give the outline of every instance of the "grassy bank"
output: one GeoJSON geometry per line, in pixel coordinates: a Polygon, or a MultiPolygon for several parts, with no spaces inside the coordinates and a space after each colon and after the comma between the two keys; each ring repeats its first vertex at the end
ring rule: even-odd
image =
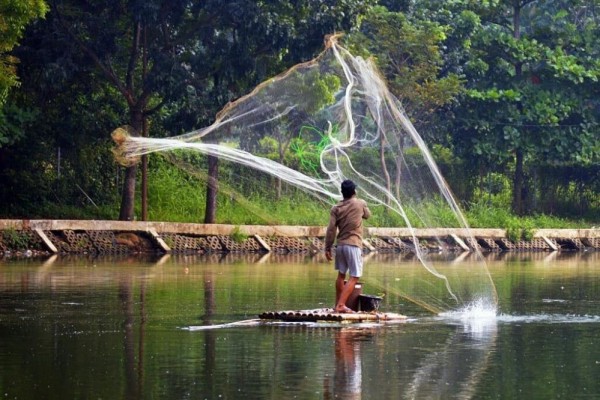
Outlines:
{"type": "MultiPolygon", "coordinates": [[[[268,198],[256,194],[248,197],[225,188],[218,199],[217,223],[240,225],[247,224],[272,225],[327,225],[331,205],[302,192],[290,189],[279,199],[268,198]]],[[[462,206],[465,216],[472,228],[498,228],[510,230],[554,229],[584,229],[599,225],[598,221],[568,219],[555,216],[543,215],[517,216],[511,213],[509,209],[482,202],[462,206]]],[[[192,198],[173,191],[165,191],[158,203],[150,201],[149,220],[181,222],[203,222],[205,199],[202,191],[192,198]]],[[[400,216],[392,213],[380,206],[373,206],[373,216],[366,222],[367,226],[390,227],[399,227],[406,225],[400,216]]],[[[437,213],[436,218],[447,226],[453,226],[455,219],[451,213],[435,205],[429,206],[431,213],[437,213]]]]}
{"type": "MultiPolygon", "coordinates": [[[[322,201],[293,187],[283,184],[280,195],[276,196],[278,183],[273,177],[241,174],[232,167],[226,165],[220,172],[217,218],[216,223],[240,225],[297,225],[322,226],[327,224],[332,203],[322,201]]],[[[153,161],[149,175],[148,220],[155,221],[198,223],[204,222],[206,199],[205,178],[201,167],[188,164],[178,164],[176,168],[169,162],[161,158],[153,161]]],[[[510,212],[510,192],[496,195],[480,196],[481,201],[461,205],[468,223],[474,228],[496,228],[507,229],[513,238],[526,237],[533,229],[565,229],[590,228],[600,225],[600,215],[577,219],[546,215],[516,216],[510,212]]],[[[104,203],[97,202],[92,204],[84,197],[81,204],[70,204],[54,202],[43,202],[32,212],[19,213],[19,215],[1,215],[0,218],[59,219],[118,219],[120,193],[114,193],[111,201],[104,203]]],[[[420,203],[406,208],[411,212],[418,209],[421,214],[432,215],[440,227],[458,227],[452,214],[443,203],[420,203]]],[[[382,206],[372,206],[373,217],[367,221],[367,226],[380,227],[401,227],[406,225],[401,217],[382,206]]],[[[415,227],[424,227],[419,218],[411,218],[415,227]]],[[[140,220],[141,211],[138,198],[136,214],[140,220]]]]}

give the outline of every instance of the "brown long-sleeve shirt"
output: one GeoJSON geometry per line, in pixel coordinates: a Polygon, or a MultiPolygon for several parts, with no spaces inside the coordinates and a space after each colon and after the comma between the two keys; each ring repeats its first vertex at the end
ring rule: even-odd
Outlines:
{"type": "Polygon", "coordinates": [[[325,248],[327,250],[331,249],[335,240],[336,231],[339,231],[337,235],[337,245],[345,244],[352,245],[362,248],[362,220],[370,217],[371,213],[365,201],[354,196],[348,199],[345,199],[332,207],[330,214],[330,218],[326,233],[325,248]]]}

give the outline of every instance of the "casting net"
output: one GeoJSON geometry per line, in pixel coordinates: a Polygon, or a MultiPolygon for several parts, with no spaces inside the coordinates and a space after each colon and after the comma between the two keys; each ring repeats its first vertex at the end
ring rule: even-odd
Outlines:
{"type": "MultiPolygon", "coordinates": [[[[373,62],[353,55],[338,43],[337,37],[329,37],[325,49],[316,59],[295,66],[282,74],[263,82],[248,94],[229,104],[218,113],[213,124],[186,134],[169,138],[146,138],[129,135],[121,128],[112,133],[118,145],[115,153],[123,165],[134,163],[144,154],[187,150],[217,157],[255,171],[261,171],[309,193],[331,204],[340,199],[339,184],[345,179],[352,179],[358,186],[358,195],[367,201],[373,211],[380,210],[397,216],[400,223],[409,233],[415,254],[428,272],[423,285],[398,286],[398,291],[402,296],[435,312],[459,308],[475,301],[487,303],[494,307],[496,303],[495,291],[483,259],[475,252],[476,259],[466,273],[441,273],[429,259],[430,249],[422,249],[412,228],[467,228],[467,223],[423,140],[407,117],[399,101],[391,94],[373,62]],[[277,148],[281,157],[267,157],[265,147],[277,148]],[[295,154],[294,163],[286,163],[285,154],[295,154]]],[[[432,229],[430,238],[437,234],[432,229]]]]}

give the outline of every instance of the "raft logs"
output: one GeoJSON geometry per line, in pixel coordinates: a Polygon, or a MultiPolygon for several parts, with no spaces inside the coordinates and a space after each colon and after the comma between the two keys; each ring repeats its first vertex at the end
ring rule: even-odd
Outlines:
{"type": "Polygon", "coordinates": [[[315,309],[313,310],[279,311],[275,311],[265,312],[259,315],[259,319],[272,320],[277,320],[295,322],[317,322],[321,321],[338,322],[357,322],[370,321],[374,322],[387,321],[402,321],[408,318],[403,315],[395,313],[366,312],[348,313],[336,313],[331,309],[315,309]]]}

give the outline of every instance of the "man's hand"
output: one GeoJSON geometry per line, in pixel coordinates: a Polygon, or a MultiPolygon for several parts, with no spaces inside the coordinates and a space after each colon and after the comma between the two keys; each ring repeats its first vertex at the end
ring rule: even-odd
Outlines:
{"type": "Polygon", "coordinates": [[[333,258],[332,251],[331,249],[327,249],[326,251],[325,249],[325,255],[328,261],[332,261],[333,258]]]}

